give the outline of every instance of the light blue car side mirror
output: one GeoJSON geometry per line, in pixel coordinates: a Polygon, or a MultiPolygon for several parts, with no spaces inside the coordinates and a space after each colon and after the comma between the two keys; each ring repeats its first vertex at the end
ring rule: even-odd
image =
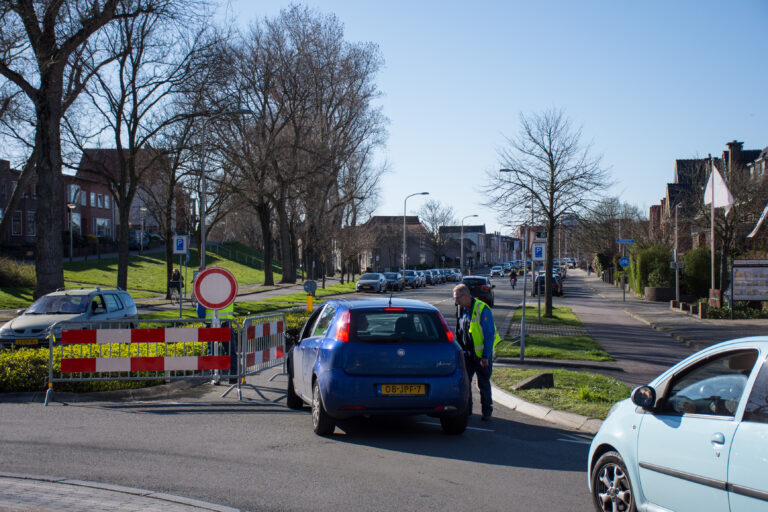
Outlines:
{"type": "Polygon", "coordinates": [[[654,408],[656,403],[656,394],[655,389],[649,386],[641,386],[632,391],[631,398],[632,402],[645,410],[650,410],[654,408]]]}

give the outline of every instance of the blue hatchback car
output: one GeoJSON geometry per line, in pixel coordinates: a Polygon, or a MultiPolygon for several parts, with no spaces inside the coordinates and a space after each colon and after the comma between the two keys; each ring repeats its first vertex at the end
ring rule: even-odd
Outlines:
{"type": "Polygon", "coordinates": [[[596,511],[727,511],[740,512],[768,510],[768,337],[753,337],[723,342],[696,353],[669,369],[649,384],[635,389],[630,398],[614,405],[592,443],[588,460],[588,481],[596,511]]]}
{"type": "Polygon", "coordinates": [[[333,434],[337,420],[359,415],[404,415],[427,414],[439,417],[444,433],[460,434],[465,430],[468,419],[469,384],[461,350],[441,313],[431,305],[415,299],[370,299],[330,300],[311,315],[300,332],[298,341],[288,354],[287,365],[288,373],[287,406],[298,410],[306,403],[311,405],[313,430],[319,435],[333,434]]]}

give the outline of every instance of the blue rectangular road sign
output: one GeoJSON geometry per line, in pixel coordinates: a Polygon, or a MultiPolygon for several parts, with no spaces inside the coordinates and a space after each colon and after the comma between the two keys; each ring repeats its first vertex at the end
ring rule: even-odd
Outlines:
{"type": "Polygon", "coordinates": [[[617,238],[616,241],[617,244],[634,244],[636,240],[632,239],[617,238]]]}
{"type": "Polygon", "coordinates": [[[188,236],[184,235],[175,235],[174,238],[174,245],[173,254],[188,254],[188,250],[189,240],[188,236]]]}

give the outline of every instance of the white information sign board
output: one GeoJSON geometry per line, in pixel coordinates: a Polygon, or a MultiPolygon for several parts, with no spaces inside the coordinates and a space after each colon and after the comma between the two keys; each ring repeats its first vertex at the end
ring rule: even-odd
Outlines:
{"type": "Polygon", "coordinates": [[[768,260],[735,260],[733,264],[733,300],[768,300],[768,260]]]}

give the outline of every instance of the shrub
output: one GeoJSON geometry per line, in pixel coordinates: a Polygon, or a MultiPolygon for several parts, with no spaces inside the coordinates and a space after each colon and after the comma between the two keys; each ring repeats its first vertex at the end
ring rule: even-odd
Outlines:
{"type": "Polygon", "coordinates": [[[0,258],[0,287],[36,287],[35,269],[34,265],[22,263],[6,258],[0,258]]]}
{"type": "Polygon", "coordinates": [[[639,293],[643,292],[644,288],[648,286],[655,286],[649,283],[650,274],[655,272],[654,279],[656,283],[667,283],[662,286],[668,286],[672,279],[671,270],[668,263],[672,260],[672,254],[668,247],[658,245],[642,249],[633,249],[630,260],[634,260],[634,265],[631,265],[633,282],[633,288],[639,293]]]}
{"type": "Polygon", "coordinates": [[[648,282],[649,286],[654,287],[669,287],[671,284],[670,280],[661,274],[658,269],[654,269],[648,276],[648,282]]]}
{"type": "MultiPolygon", "coordinates": [[[[689,251],[684,255],[683,284],[687,294],[699,297],[707,297],[711,281],[710,273],[711,269],[710,249],[706,247],[699,247],[699,248],[689,251]]],[[[716,253],[715,272],[715,283],[719,282],[720,257],[716,253]]]]}

